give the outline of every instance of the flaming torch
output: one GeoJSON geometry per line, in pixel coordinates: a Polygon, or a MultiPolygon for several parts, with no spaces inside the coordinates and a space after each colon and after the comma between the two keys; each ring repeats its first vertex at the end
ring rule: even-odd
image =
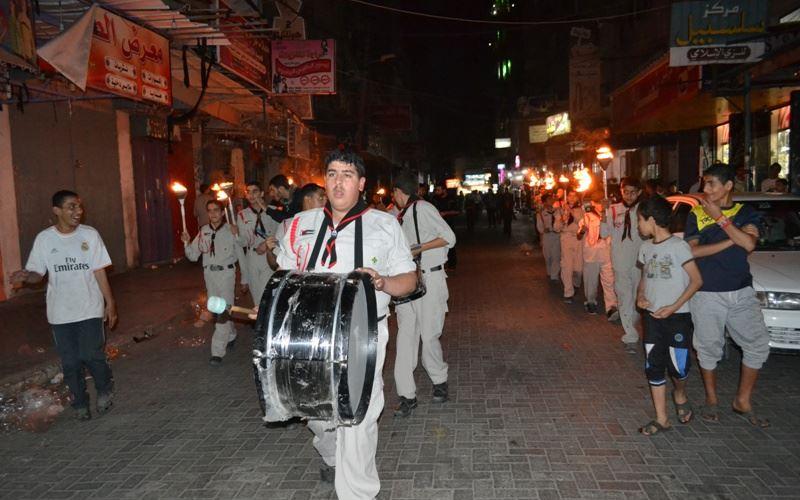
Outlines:
{"type": "Polygon", "coordinates": [[[585,192],[591,187],[592,183],[592,177],[589,171],[584,167],[575,172],[573,175],[574,179],[578,182],[578,186],[576,189],[577,192],[585,192]]]}
{"type": "Polygon", "coordinates": [[[596,157],[603,170],[603,184],[605,197],[607,198],[607,169],[610,164],[614,158],[613,152],[609,146],[604,145],[596,149],[596,157]]]}
{"type": "Polygon", "coordinates": [[[569,182],[570,182],[568,177],[567,177],[563,174],[561,174],[558,180],[559,184],[561,184],[564,194],[564,203],[566,206],[567,200],[567,189],[569,182]]]}
{"type": "Polygon", "coordinates": [[[176,196],[179,202],[182,220],[182,226],[183,232],[187,232],[185,212],[185,199],[188,193],[187,188],[178,182],[172,182],[171,189],[176,196]]]}
{"type": "Polygon", "coordinates": [[[548,171],[545,175],[544,181],[545,187],[548,190],[552,190],[555,186],[556,183],[555,180],[553,173],[548,171]]]}
{"type": "Polygon", "coordinates": [[[221,189],[217,191],[216,198],[219,201],[223,204],[223,209],[226,222],[230,223],[230,218],[228,214],[228,208],[230,205],[230,198],[224,190],[221,189]]]}

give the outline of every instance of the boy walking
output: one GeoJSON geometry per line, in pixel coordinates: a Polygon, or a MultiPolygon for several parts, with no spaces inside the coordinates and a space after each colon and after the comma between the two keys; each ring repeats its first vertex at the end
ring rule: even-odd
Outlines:
{"type": "Polygon", "coordinates": [[[585,213],[580,225],[580,234],[583,234],[583,271],[584,289],[586,300],[585,305],[586,311],[590,314],[597,314],[598,279],[602,287],[606,317],[610,322],[620,319],[617,307],[617,299],[614,289],[614,273],[611,261],[609,237],[602,235],[601,227],[603,219],[603,192],[595,191],[591,196],[591,210],[585,213]]]}
{"type": "Polygon", "coordinates": [[[578,238],[579,227],[583,218],[584,211],[579,205],[579,194],[574,191],[569,191],[567,195],[567,204],[558,209],[554,227],[556,232],[560,233],[560,270],[563,287],[563,299],[565,303],[572,304],[576,288],[581,287],[583,265],[582,244],[578,238]]]}
{"type": "Polygon", "coordinates": [[[541,236],[540,237],[547,273],[551,281],[559,281],[561,251],[560,246],[560,237],[555,228],[557,213],[553,205],[553,197],[551,193],[546,193],[541,197],[542,207],[537,216],[537,229],[541,236]]]}
{"type": "MultiPolygon", "coordinates": [[[[207,201],[208,224],[201,227],[193,241],[187,232],[183,232],[181,238],[183,242],[186,257],[193,262],[202,257],[204,276],[208,296],[220,296],[230,305],[234,302],[235,279],[236,275],[235,264],[237,260],[237,246],[243,246],[248,242],[240,234],[236,225],[226,223],[223,214],[225,209],[223,203],[215,199],[207,201]]],[[[232,347],[236,337],[236,331],[227,313],[223,313],[216,320],[214,333],[212,337],[210,365],[217,366],[221,364],[228,348],[232,347]]]]}
{"type": "Polygon", "coordinates": [[[769,421],[758,416],[753,412],[751,397],[761,368],[769,355],[769,336],[752,283],[752,278],[747,257],[756,247],[761,219],[755,209],[748,205],[733,202],[732,198],[737,174],[728,165],[715,163],[704,172],[704,197],[699,205],[694,207],[687,218],[684,238],[691,246],[703,279],[703,286],[692,299],[692,313],[696,331],[694,342],[706,392],[706,405],[702,416],[706,421],[717,422],[719,418],[716,384],[716,367],[723,354],[726,329],[743,353],[738,389],[731,409],[755,427],[769,427],[769,421]]]}
{"type": "Polygon", "coordinates": [[[666,371],[674,383],[673,399],[678,420],[684,424],[689,423],[694,415],[686,393],[686,383],[690,366],[690,352],[692,344],[693,325],[688,301],[702,285],[702,279],[689,245],[679,238],[672,235],[668,228],[672,208],[668,201],[658,195],[641,202],[638,213],[638,229],[643,238],[653,238],[643,243],[639,251],[638,263],[642,270],[637,296],[637,304],[643,311],[645,369],[656,414],[656,418],[639,429],[642,434],[650,436],[669,429],[671,425],[667,416],[666,389],[666,371]]]}
{"type": "Polygon", "coordinates": [[[112,329],[117,321],[116,306],[107,277],[105,268],[111,265],[110,257],[98,232],[90,226],[82,225],[83,208],[79,195],[71,191],[59,191],[52,196],[52,210],[56,217],[56,224],[38,234],[35,240],[25,269],[12,273],[10,281],[16,285],[39,283],[47,274],[48,282],[46,298],[48,322],[51,326],[56,349],[61,359],[64,379],[72,394],[72,405],[78,420],[89,420],[91,416],[83,369],[84,365],[92,375],[97,393],[97,413],[102,414],[111,409],[113,384],[112,373],[104,351],[105,337],[104,321],[112,329]]]}

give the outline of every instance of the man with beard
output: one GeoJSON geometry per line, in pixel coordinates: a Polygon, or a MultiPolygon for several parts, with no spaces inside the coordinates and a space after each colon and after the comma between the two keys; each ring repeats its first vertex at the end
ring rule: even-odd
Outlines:
{"type": "Polygon", "coordinates": [[[325,463],[320,470],[322,480],[335,482],[336,493],[341,500],[373,500],[381,489],[376,460],[378,433],[378,420],[384,405],[382,371],[388,339],[388,316],[390,297],[410,294],[416,288],[416,271],[408,245],[398,221],[390,214],[369,208],[362,198],[366,180],[364,162],[358,155],[347,151],[334,150],[325,158],[325,185],[328,201],[324,207],[301,212],[295,216],[278,248],[277,260],[280,269],[343,274],[357,269],[369,274],[374,284],[378,319],[378,341],[374,380],[368,409],[362,422],[357,425],[336,427],[334,422],[315,420],[308,421],[308,427],[314,434],[313,444],[325,463]]]}
{"type": "Polygon", "coordinates": [[[638,179],[626,177],[621,180],[620,187],[622,198],[622,202],[611,205],[607,211],[605,221],[601,228],[601,237],[611,237],[611,257],[614,276],[614,286],[617,297],[619,316],[624,332],[621,339],[629,351],[635,352],[636,345],[639,340],[639,334],[635,326],[638,316],[635,308],[636,296],[640,278],[640,271],[637,265],[638,252],[643,241],[639,233],[637,216],[639,199],[641,192],[641,185],[638,179]]]}

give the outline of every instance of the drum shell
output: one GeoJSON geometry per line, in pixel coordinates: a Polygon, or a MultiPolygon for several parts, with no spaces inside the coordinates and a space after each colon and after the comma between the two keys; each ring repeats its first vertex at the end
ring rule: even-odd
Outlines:
{"type": "Polygon", "coordinates": [[[293,417],[333,420],[339,425],[355,425],[362,419],[369,404],[377,350],[377,326],[374,291],[369,280],[361,272],[347,275],[282,271],[275,274],[268,285],[262,298],[257,321],[254,350],[254,373],[265,420],[270,422],[286,420],[293,417]],[[359,339],[354,345],[350,345],[351,337],[359,339]],[[352,370],[355,362],[358,372],[352,370]],[[353,318],[354,310],[359,317],[353,318]]]}

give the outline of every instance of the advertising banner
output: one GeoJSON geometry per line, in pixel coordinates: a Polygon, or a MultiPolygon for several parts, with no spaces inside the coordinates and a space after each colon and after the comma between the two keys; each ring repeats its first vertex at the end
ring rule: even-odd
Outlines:
{"type": "Polygon", "coordinates": [[[760,60],[765,51],[765,41],[757,35],[766,33],[766,29],[768,2],[764,0],[718,0],[713,2],[709,1],[696,1],[672,3],[670,33],[670,66],[681,66],[711,64],[735,64],[760,60]]]}
{"type": "Polygon", "coordinates": [[[546,119],[546,133],[548,138],[569,133],[572,131],[569,113],[565,112],[549,116],[546,119]]]}
{"type": "Polygon", "coordinates": [[[169,40],[121,17],[101,9],[95,11],[92,27],[92,40],[89,56],[86,87],[138,100],[144,100],[170,106],[172,102],[169,40]]]}
{"type": "Polygon", "coordinates": [[[35,26],[33,11],[29,0],[0,0],[0,47],[7,53],[9,62],[27,67],[34,68],[37,61],[34,30],[35,26]]]}
{"type": "Polygon", "coordinates": [[[172,102],[169,40],[145,28],[101,8],[94,4],[81,18],[68,29],[39,49],[38,55],[82,90],[89,88],[135,100],[141,100],[171,106],[172,102]]]}
{"type": "Polygon", "coordinates": [[[271,46],[272,80],[272,92],[279,94],[335,94],[335,48],[333,39],[315,40],[273,41],[271,46]]]}
{"type": "Polygon", "coordinates": [[[542,143],[546,142],[548,138],[546,125],[530,125],[528,128],[529,143],[534,144],[542,143]]]}
{"type": "MultiPolygon", "coordinates": [[[[218,46],[218,60],[220,65],[243,79],[266,91],[270,91],[270,41],[264,38],[260,38],[258,33],[245,33],[239,26],[246,26],[250,19],[232,15],[225,20],[225,26],[219,28],[230,41],[230,45],[224,46],[218,46]]],[[[233,9],[223,0],[218,0],[220,9],[233,9]]]]}

